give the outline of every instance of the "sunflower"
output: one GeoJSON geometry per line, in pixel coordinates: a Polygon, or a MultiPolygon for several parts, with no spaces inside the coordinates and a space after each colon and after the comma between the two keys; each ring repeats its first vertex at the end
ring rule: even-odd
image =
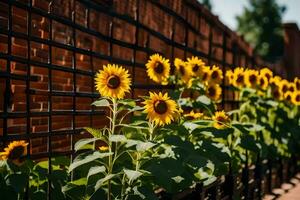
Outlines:
{"type": "Polygon", "coordinates": [[[292,102],[293,94],[293,92],[289,91],[287,91],[284,95],[285,100],[290,101],[288,102],[292,102]]]}
{"type": "Polygon", "coordinates": [[[199,119],[203,118],[204,114],[199,112],[194,112],[193,110],[189,113],[184,115],[184,117],[188,120],[192,120],[199,119]]]}
{"type": "Polygon", "coordinates": [[[232,70],[227,70],[225,75],[226,79],[226,83],[230,85],[234,84],[233,83],[234,74],[232,70]]]}
{"type": "Polygon", "coordinates": [[[258,82],[258,78],[259,74],[258,71],[251,69],[247,70],[245,72],[245,85],[250,88],[255,88],[257,86],[258,82]]]}
{"type": "Polygon", "coordinates": [[[188,68],[186,62],[178,58],[175,58],[174,65],[175,65],[177,74],[181,77],[182,82],[186,84],[189,84],[192,72],[191,71],[189,67],[188,68]]]}
{"type": "Polygon", "coordinates": [[[214,124],[213,124],[215,128],[220,129],[221,129],[225,128],[230,121],[230,119],[226,114],[224,111],[217,111],[212,118],[212,119],[214,122],[214,124]]]}
{"type": "Polygon", "coordinates": [[[273,72],[268,68],[264,68],[260,70],[260,75],[266,77],[268,81],[273,77],[273,72]]]}
{"type": "Polygon", "coordinates": [[[258,80],[258,84],[260,88],[260,89],[265,90],[268,88],[268,80],[266,76],[260,75],[259,74],[258,80]]]}
{"type": "Polygon", "coordinates": [[[295,85],[297,90],[300,91],[300,80],[297,76],[294,80],[295,85]]]}
{"type": "Polygon", "coordinates": [[[96,88],[102,96],[120,99],[124,98],[126,92],[129,92],[131,83],[131,78],[130,80],[128,70],[125,70],[122,66],[118,67],[120,66],[113,64],[108,64],[107,66],[103,65],[103,70],[100,70],[96,75],[95,81],[96,85],[96,88]]]}
{"type": "Polygon", "coordinates": [[[282,78],[278,76],[275,76],[271,78],[269,82],[272,86],[277,85],[277,86],[281,84],[280,83],[282,79],[282,78]]]}
{"type": "Polygon", "coordinates": [[[163,94],[160,91],[159,94],[150,92],[150,98],[144,101],[143,104],[145,104],[144,108],[146,113],[147,113],[147,119],[148,119],[152,122],[153,122],[157,125],[162,126],[166,124],[170,124],[176,117],[179,113],[176,102],[169,97],[167,93],[163,94]]]}
{"type": "Polygon", "coordinates": [[[296,91],[298,92],[294,92],[292,98],[292,103],[295,105],[300,106],[300,91],[296,91]]]}
{"type": "Polygon", "coordinates": [[[289,89],[289,83],[286,79],[282,79],[284,80],[281,80],[279,85],[281,90],[283,94],[287,92],[289,89]]]}
{"type": "Polygon", "coordinates": [[[203,67],[202,81],[205,83],[210,80],[211,74],[211,72],[210,67],[206,66],[203,66],[203,67]]]}
{"type": "Polygon", "coordinates": [[[276,99],[278,100],[282,100],[283,99],[283,95],[282,91],[279,86],[273,86],[271,92],[272,92],[272,96],[276,99]]]}
{"type": "Polygon", "coordinates": [[[198,77],[202,78],[203,72],[203,68],[205,65],[205,64],[202,60],[197,57],[192,56],[194,57],[190,58],[187,59],[188,67],[189,65],[191,72],[192,70],[192,76],[197,77],[198,77]]]}
{"type": "Polygon", "coordinates": [[[245,83],[245,73],[243,68],[239,67],[234,69],[233,80],[233,85],[236,87],[243,87],[245,83]]]}
{"type": "Polygon", "coordinates": [[[26,157],[27,151],[27,145],[29,144],[24,141],[12,141],[4,150],[4,152],[1,152],[0,155],[1,160],[8,160],[15,164],[19,166],[22,165],[24,160],[23,159],[25,155],[26,157]]]}
{"type": "Polygon", "coordinates": [[[170,65],[169,60],[164,58],[158,54],[153,54],[155,55],[150,56],[150,59],[146,65],[147,69],[147,73],[150,78],[151,79],[156,82],[162,84],[167,84],[167,79],[169,78],[170,72],[170,65]]]}
{"type": "Polygon", "coordinates": [[[215,83],[220,84],[223,78],[223,74],[222,70],[218,67],[214,65],[211,69],[211,73],[210,80],[215,83]]]}
{"type": "Polygon", "coordinates": [[[295,92],[296,90],[296,84],[293,82],[289,82],[288,86],[288,90],[291,92],[295,92]]]}
{"type": "Polygon", "coordinates": [[[208,84],[206,88],[206,95],[211,99],[215,101],[218,101],[220,98],[222,93],[222,89],[219,84],[208,84]]]}

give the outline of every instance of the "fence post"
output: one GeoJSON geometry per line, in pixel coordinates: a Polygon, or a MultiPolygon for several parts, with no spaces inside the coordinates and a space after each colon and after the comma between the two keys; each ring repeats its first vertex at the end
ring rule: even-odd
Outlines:
{"type": "Polygon", "coordinates": [[[242,180],[244,187],[243,193],[244,199],[248,199],[248,195],[249,185],[248,186],[249,178],[249,174],[248,159],[248,152],[246,149],[246,157],[245,166],[243,170],[242,180]]]}

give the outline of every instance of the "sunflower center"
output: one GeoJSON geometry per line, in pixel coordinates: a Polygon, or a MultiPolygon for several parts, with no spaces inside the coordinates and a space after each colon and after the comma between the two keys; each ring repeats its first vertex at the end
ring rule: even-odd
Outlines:
{"type": "Polygon", "coordinates": [[[203,73],[203,78],[201,78],[205,81],[206,81],[208,77],[208,73],[206,72],[203,73]]]}
{"type": "Polygon", "coordinates": [[[107,86],[112,89],[115,89],[119,87],[121,82],[119,77],[114,75],[113,75],[109,77],[108,80],[107,86]]]}
{"type": "Polygon", "coordinates": [[[262,77],[260,80],[260,84],[262,87],[265,83],[265,81],[262,77]]]}
{"type": "Polygon", "coordinates": [[[154,70],[155,72],[159,74],[163,73],[164,69],[164,67],[162,63],[161,62],[157,62],[155,67],[154,70]]]}
{"type": "Polygon", "coordinates": [[[222,116],[218,116],[217,119],[217,123],[220,125],[224,125],[222,124],[226,122],[226,119],[222,116]]]}
{"type": "Polygon", "coordinates": [[[299,102],[300,102],[300,95],[297,95],[296,97],[296,101],[299,102]]]}
{"type": "Polygon", "coordinates": [[[197,72],[199,70],[200,66],[197,64],[195,64],[192,69],[193,72],[197,72]]]}
{"type": "Polygon", "coordinates": [[[215,97],[216,93],[216,89],[213,87],[209,87],[208,90],[208,96],[211,97],[215,97]]]}
{"type": "Polygon", "coordinates": [[[289,101],[291,100],[291,95],[287,95],[286,99],[289,101]]]}
{"type": "Polygon", "coordinates": [[[184,66],[180,65],[179,70],[182,75],[185,75],[185,71],[184,66]]]}
{"type": "Polygon", "coordinates": [[[244,79],[244,76],[243,75],[238,75],[237,82],[238,83],[242,83],[244,79]]]}
{"type": "Polygon", "coordinates": [[[212,79],[217,79],[219,76],[217,71],[213,71],[211,75],[212,79]]]}
{"type": "Polygon", "coordinates": [[[14,148],[10,153],[8,157],[11,161],[12,160],[18,159],[23,155],[24,151],[25,150],[23,146],[18,146],[14,148]]]}
{"type": "Polygon", "coordinates": [[[257,80],[255,75],[250,75],[249,80],[251,84],[254,84],[256,81],[257,80]]]}
{"type": "Polygon", "coordinates": [[[167,112],[168,108],[167,104],[166,102],[162,100],[159,100],[154,103],[154,108],[155,112],[159,114],[163,114],[167,112]]]}
{"type": "Polygon", "coordinates": [[[285,84],[282,88],[282,91],[285,93],[288,89],[288,88],[285,84]]]}
{"type": "Polygon", "coordinates": [[[289,91],[294,92],[294,87],[291,86],[289,89],[289,91]]]}
{"type": "Polygon", "coordinates": [[[271,76],[270,74],[267,74],[265,75],[268,80],[272,77],[271,76]]]}

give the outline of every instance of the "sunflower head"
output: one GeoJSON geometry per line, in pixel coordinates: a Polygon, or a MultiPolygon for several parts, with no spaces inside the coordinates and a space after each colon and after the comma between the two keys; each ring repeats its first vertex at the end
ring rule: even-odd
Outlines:
{"type": "Polygon", "coordinates": [[[122,67],[114,64],[108,64],[107,66],[103,65],[103,70],[100,70],[96,75],[95,82],[97,91],[103,96],[106,97],[121,99],[125,97],[125,93],[130,91],[131,80],[129,76],[128,70],[126,70],[122,67]]]}
{"type": "Polygon", "coordinates": [[[266,77],[269,82],[270,80],[273,76],[273,72],[268,68],[264,68],[260,70],[260,75],[266,77]]]}
{"type": "Polygon", "coordinates": [[[300,106],[300,91],[297,91],[293,93],[292,99],[292,103],[295,105],[300,106]]]}
{"type": "Polygon", "coordinates": [[[250,88],[256,88],[256,87],[258,83],[258,75],[259,75],[258,71],[250,69],[249,69],[245,71],[245,85],[250,88]]]}
{"type": "Polygon", "coordinates": [[[187,59],[188,66],[189,66],[192,73],[192,76],[197,77],[198,79],[198,77],[202,78],[203,70],[203,66],[204,68],[205,64],[202,60],[197,57],[192,56],[194,57],[190,58],[187,59]]]}
{"type": "Polygon", "coordinates": [[[212,118],[212,119],[214,122],[214,127],[218,129],[222,129],[226,127],[229,122],[230,124],[230,119],[228,115],[223,111],[217,111],[212,118]]]}
{"type": "Polygon", "coordinates": [[[199,112],[194,112],[193,110],[189,113],[184,115],[184,117],[188,120],[202,119],[204,116],[204,114],[199,112]]]}
{"type": "Polygon", "coordinates": [[[260,89],[265,90],[268,88],[268,80],[265,76],[259,75],[258,80],[258,85],[260,89]]]}
{"type": "Polygon", "coordinates": [[[3,160],[8,160],[15,164],[19,166],[23,164],[24,160],[24,156],[26,156],[27,152],[27,145],[29,144],[24,141],[13,141],[3,150],[5,151],[0,153],[0,158],[3,160]]]}
{"type": "Polygon", "coordinates": [[[158,54],[155,54],[151,56],[147,64],[146,65],[147,69],[147,73],[150,79],[151,79],[155,82],[166,85],[170,74],[170,65],[169,60],[164,58],[158,54]]]}
{"type": "Polygon", "coordinates": [[[176,73],[180,78],[181,76],[181,81],[185,84],[189,84],[192,73],[189,67],[187,67],[187,63],[182,60],[178,58],[175,58],[174,64],[176,69],[176,73]]]}
{"type": "Polygon", "coordinates": [[[232,70],[227,70],[225,75],[226,79],[225,79],[227,84],[232,85],[233,83],[234,74],[232,70]]]}
{"type": "Polygon", "coordinates": [[[269,82],[273,88],[274,85],[275,86],[279,86],[282,79],[282,78],[278,76],[275,76],[271,78],[269,82]]]}
{"type": "Polygon", "coordinates": [[[211,69],[211,73],[210,80],[215,83],[220,84],[223,78],[223,74],[222,70],[218,67],[214,65],[211,69]]]}
{"type": "Polygon", "coordinates": [[[167,93],[163,94],[161,92],[157,93],[159,94],[150,92],[150,97],[143,102],[145,111],[146,114],[147,112],[147,117],[150,121],[155,123],[157,125],[162,126],[166,124],[170,124],[179,114],[179,113],[176,102],[169,97],[167,93]]]}
{"type": "Polygon", "coordinates": [[[211,71],[209,67],[207,66],[203,66],[203,67],[202,81],[205,83],[209,81],[211,76],[211,71]]]}
{"type": "Polygon", "coordinates": [[[279,84],[281,90],[283,94],[287,92],[289,89],[289,83],[286,79],[282,79],[279,84]]]}
{"type": "Polygon", "coordinates": [[[298,91],[300,91],[300,78],[296,77],[294,80],[295,86],[298,91]]]}
{"type": "Polygon", "coordinates": [[[245,84],[245,72],[243,68],[239,67],[237,68],[235,68],[233,78],[233,85],[236,87],[240,88],[244,86],[245,84]]]}
{"type": "Polygon", "coordinates": [[[206,88],[206,93],[207,97],[208,97],[213,100],[216,101],[218,101],[220,98],[222,93],[222,89],[219,84],[208,84],[206,88]]]}
{"type": "Polygon", "coordinates": [[[277,85],[273,86],[271,92],[273,97],[278,100],[282,100],[283,98],[283,93],[279,86],[275,86],[277,85]]]}
{"type": "Polygon", "coordinates": [[[296,84],[293,82],[289,82],[288,87],[288,91],[293,92],[294,92],[298,89],[296,89],[296,84]]]}
{"type": "Polygon", "coordinates": [[[289,91],[287,91],[284,95],[284,99],[289,102],[292,102],[293,94],[293,92],[289,91]]]}

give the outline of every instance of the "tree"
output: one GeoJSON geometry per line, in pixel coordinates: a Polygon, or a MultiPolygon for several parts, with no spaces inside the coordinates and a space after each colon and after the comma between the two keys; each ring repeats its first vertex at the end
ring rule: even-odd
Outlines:
{"type": "Polygon", "coordinates": [[[249,0],[249,7],[245,7],[242,16],[237,16],[238,26],[238,33],[242,35],[246,41],[253,45],[255,53],[259,54],[264,59],[271,62],[275,61],[283,55],[284,42],[282,24],[282,16],[285,11],[285,7],[277,4],[276,0],[249,0]]]}
{"type": "Polygon", "coordinates": [[[200,0],[198,1],[204,5],[204,6],[210,10],[212,9],[212,5],[210,1],[211,0],[200,0]]]}

